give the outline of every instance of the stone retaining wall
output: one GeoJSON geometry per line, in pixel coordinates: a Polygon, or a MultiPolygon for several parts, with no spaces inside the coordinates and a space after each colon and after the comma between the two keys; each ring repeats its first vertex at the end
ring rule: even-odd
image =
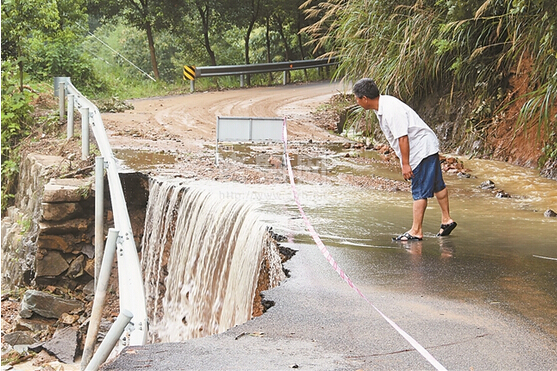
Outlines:
{"type": "Polygon", "coordinates": [[[94,272],[93,268],[94,250],[93,244],[94,232],[94,177],[88,176],[83,178],[61,179],[52,178],[58,171],[65,161],[64,157],[30,154],[22,161],[18,190],[15,201],[15,205],[8,210],[7,216],[2,219],[2,289],[12,289],[19,286],[34,284],[41,286],[62,286],[73,290],[80,284],[86,284],[93,279],[94,272]]]}

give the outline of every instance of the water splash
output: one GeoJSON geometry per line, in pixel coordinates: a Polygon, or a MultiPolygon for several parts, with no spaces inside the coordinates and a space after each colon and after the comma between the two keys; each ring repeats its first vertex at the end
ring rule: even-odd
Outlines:
{"type": "Polygon", "coordinates": [[[148,309],[151,315],[152,341],[172,342],[219,333],[250,319],[252,315],[254,299],[261,270],[266,269],[268,273],[266,288],[275,287],[283,277],[281,262],[275,243],[270,237],[265,225],[259,222],[255,205],[240,200],[224,199],[216,194],[179,181],[163,181],[151,180],[150,195],[146,216],[145,231],[142,243],[142,260],[148,309]]]}

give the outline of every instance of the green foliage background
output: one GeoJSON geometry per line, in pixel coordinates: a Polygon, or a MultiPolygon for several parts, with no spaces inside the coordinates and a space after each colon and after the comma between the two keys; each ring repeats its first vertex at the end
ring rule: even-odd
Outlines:
{"type": "Polygon", "coordinates": [[[553,0],[515,0],[511,1],[493,0],[351,0],[333,0],[309,8],[309,13],[322,15],[322,21],[307,28],[314,36],[317,46],[333,43],[334,54],[341,56],[342,64],[337,73],[339,77],[354,80],[361,76],[372,76],[384,91],[407,100],[415,100],[438,91],[451,93],[462,92],[471,99],[488,106],[490,114],[520,99],[526,98],[522,105],[519,125],[535,119],[548,135],[555,127],[555,106],[557,95],[557,9],[553,0]],[[529,90],[526,96],[508,97],[510,79],[523,71],[529,74],[529,90]]]}
{"type": "MultiPolygon", "coordinates": [[[[517,128],[537,125],[542,151],[540,162],[557,161],[556,113],[557,87],[557,9],[554,0],[298,0],[147,0],[140,3],[124,0],[2,0],[2,209],[12,193],[18,164],[17,148],[37,124],[31,120],[33,91],[44,92],[44,85],[51,86],[54,76],[70,76],[74,85],[91,99],[123,99],[189,92],[189,81],[182,80],[182,66],[187,65],[209,65],[215,59],[218,64],[260,63],[337,55],[342,60],[335,77],[350,82],[364,76],[374,77],[383,91],[409,101],[418,101],[432,95],[461,99],[472,104],[470,116],[459,125],[466,125],[470,133],[483,132],[486,126],[496,124],[495,117],[518,104],[520,111],[515,124],[517,128]],[[511,86],[513,79],[525,73],[528,85],[526,91],[519,92],[511,86]],[[155,54],[159,78],[154,83],[153,60],[155,54]],[[255,27],[247,33],[251,19],[256,19],[255,27]],[[152,41],[148,36],[147,28],[153,33],[152,41]]],[[[198,89],[239,86],[237,77],[223,77],[218,79],[203,79],[196,82],[198,89]]],[[[282,74],[252,75],[251,84],[281,83],[282,74]]],[[[314,71],[294,71],[291,81],[321,78],[314,71]]]]}

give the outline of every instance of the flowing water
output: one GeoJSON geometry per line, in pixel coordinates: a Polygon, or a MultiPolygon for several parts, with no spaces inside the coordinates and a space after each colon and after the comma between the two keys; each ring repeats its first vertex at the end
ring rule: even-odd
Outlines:
{"type": "Polygon", "coordinates": [[[218,195],[176,180],[159,181],[151,180],[150,197],[147,209],[145,231],[142,243],[142,261],[149,312],[153,314],[151,325],[153,341],[174,342],[218,333],[251,319],[252,307],[262,262],[268,266],[270,287],[276,286],[282,278],[281,262],[278,253],[274,251],[265,225],[258,220],[258,214],[253,208],[253,204],[242,200],[222,199],[218,195]]]}
{"type": "MultiPolygon", "coordinates": [[[[519,317],[535,327],[557,338],[557,219],[543,216],[547,209],[557,210],[557,182],[542,178],[533,170],[493,161],[464,159],[465,166],[471,169],[471,178],[462,178],[449,174],[444,176],[449,188],[452,217],[458,222],[458,226],[450,236],[442,238],[434,237],[439,230],[440,212],[435,199],[430,200],[424,223],[425,236],[422,242],[405,244],[392,242],[390,238],[408,230],[411,225],[411,195],[406,192],[387,192],[343,186],[296,185],[300,200],[309,219],[341,267],[357,283],[380,286],[391,290],[428,293],[448,298],[486,305],[519,317]],[[486,180],[492,180],[498,188],[510,194],[511,198],[497,198],[494,191],[480,189],[479,185],[486,180]]],[[[220,193],[225,197],[258,201],[268,223],[274,226],[278,232],[287,235],[297,248],[316,248],[300,217],[289,185],[265,186],[247,186],[231,189],[215,183],[207,183],[204,187],[220,193]]],[[[381,163],[365,166],[355,165],[338,158],[328,159],[328,166],[315,166],[332,174],[343,172],[361,175],[381,174],[394,179],[401,179],[398,170],[381,163]]]]}
{"type": "MultiPolygon", "coordinates": [[[[411,195],[406,192],[387,192],[348,186],[321,186],[298,184],[297,189],[306,214],[336,260],[354,282],[398,291],[438,295],[450,299],[486,305],[521,318],[536,328],[557,338],[557,218],[543,217],[544,210],[557,210],[557,182],[539,177],[536,171],[493,161],[463,159],[465,167],[471,169],[472,178],[462,178],[449,174],[444,176],[450,192],[451,215],[459,224],[451,236],[442,238],[434,237],[439,229],[440,213],[435,200],[430,200],[424,223],[424,240],[418,243],[404,244],[392,242],[391,238],[409,229],[411,222],[411,195]],[[510,194],[511,198],[497,198],[493,191],[480,189],[479,184],[486,180],[492,180],[498,188],[510,194]]],[[[275,231],[288,237],[295,248],[316,248],[306,230],[293,199],[290,184],[268,185],[244,185],[196,181],[194,189],[184,185],[157,183],[152,186],[148,215],[149,233],[144,244],[144,265],[148,295],[157,313],[164,313],[164,318],[154,324],[161,339],[182,339],[220,331],[248,318],[254,283],[250,281],[246,288],[235,287],[231,293],[232,268],[218,267],[214,255],[222,255],[226,261],[233,252],[202,250],[200,244],[191,240],[190,234],[197,234],[199,239],[208,241],[233,234],[220,225],[210,226],[210,230],[219,231],[211,237],[207,229],[213,218],[223,219],[218,223],[234,220],[249,225],[260,223],[272,226],[275,231]],[[242,316],[235,316],[222,308],[229,295],[241,302],[242,316]],[[207,289],[195,288],[194,276],[211,284],[207,289]],[[173,239],[168,238],[164,231],[169,226],[177,231],[173,239]],[[193,201],[197,206],[165,206],[193,201]],[[216,274],[222,269],[231,272],[226,278],[216,274]],[[218,290],[214,280],[225,281],[218,290]],[[184,330],[184,334],[173,334],[177,329],[184,330]],[[185,215],[198,215],[187,221],[185,215]],[[194,295],[202,301],[193,304],[194,295]],[[203,212],[198,208],[209,203],[203,212]]],[[[336,153],[321,160],[296,158],[295,168],[333,174],[379,175],[394,179],[401,179],[398,169],[380,162],[365,166],[355,165],[336,153]]],[[[261,256],[253,245],[247,255],[261,256]]],[[[257,234],[264,232],[264,227],[259,227],[257,234]]],[[[256,268],[250,268],[250,275],[255,273],[256,268]]]]}

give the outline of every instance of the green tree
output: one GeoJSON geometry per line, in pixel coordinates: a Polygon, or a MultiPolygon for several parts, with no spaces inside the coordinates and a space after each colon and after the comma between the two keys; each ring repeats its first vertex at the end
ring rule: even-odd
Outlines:
{"type": "Polygon", "coordinates": [[[37,37],[56,33],[60,28],[60,17],[57,6],[56,1],[52,0],[2,0],[2,60],[11,59],[16,61],[19,68],[19,81],[20,91],[23,91],[23,83],[24,65],[29,57],[29,51],[32,49],[28,46],[37,37]]]}
{"type": "Polygon", "coordinates": [[[151,64],[155,80],[160,79],[153,33],[157,23],[163,24],[161,20],[161,5],[166,4],[151,0],[89,0],[88,9],[91,15],[98,17],[102,23],[120,16],[124,18],[129,24],[146,33],[151,64]]]}
{"type": "Polygon", "coordinates": [[[15,192],[16,188],[19,163],[18,148],[22,139],[30,134],[32,122],[31,115],[33,111],[33,107],[31,101],[35,94],[29,89],[24,89],[17,86],[18,74],[18,68],[9,61],[2,61],[1,109],[2,124],[1,127],[1,159],[2,191],[2,212],[6,209],[15,192]]]}

